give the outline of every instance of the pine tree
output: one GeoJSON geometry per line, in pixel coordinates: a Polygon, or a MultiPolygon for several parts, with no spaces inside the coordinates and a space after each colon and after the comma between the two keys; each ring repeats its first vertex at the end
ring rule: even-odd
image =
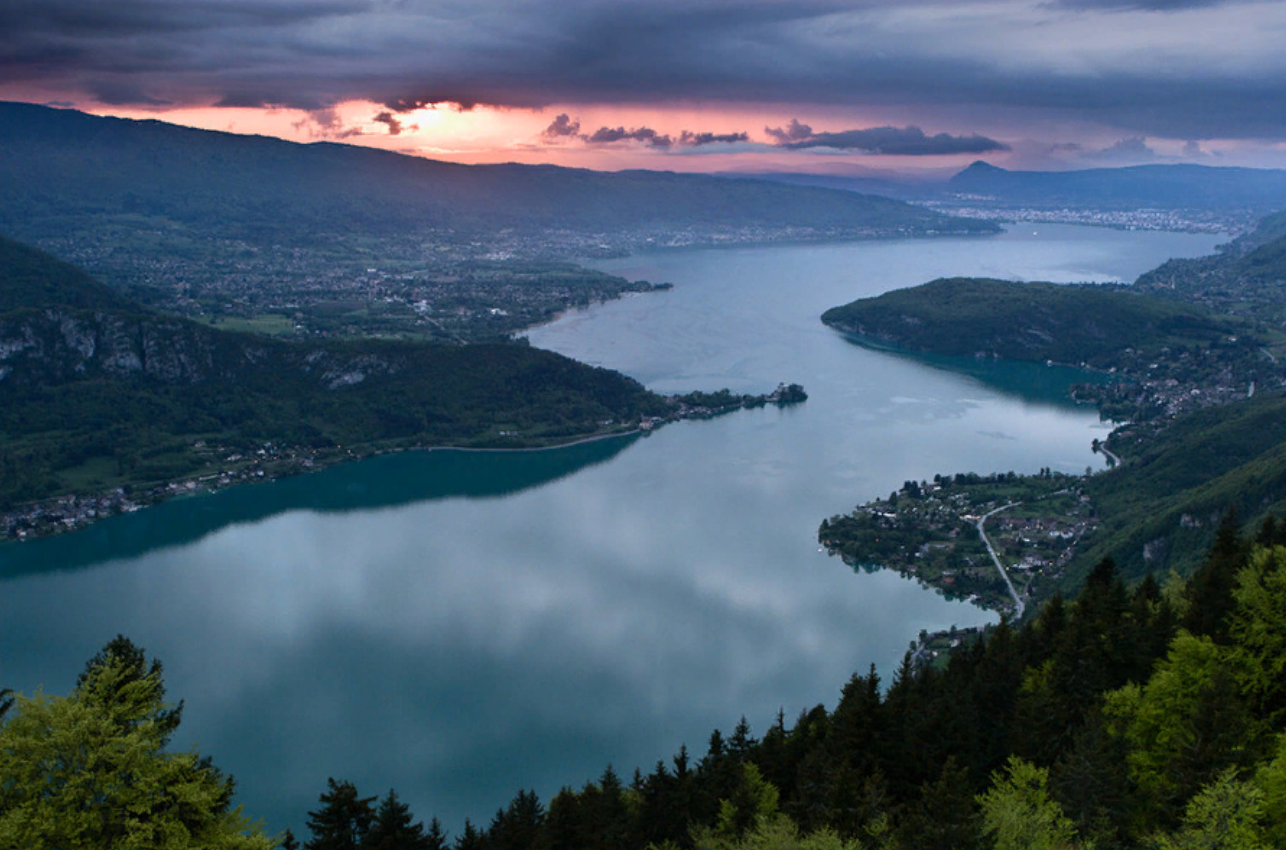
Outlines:
{"type": "Polygon", "coordinates": [[[454,850],[484,850],[487,846],[485,838],[473,824],[471,820],[466,817],[463,830],[454,843],[454,850]]]}
{"type": "Polygon", "coordinates": [[[361,798],[353,784],[347,781],[337,782],[332,778],[328,778],[328,791],[320,795],[321,808],[309,812],[308,826],[312,834],[311,840],[305,844],[306,850],[359,850],[371,826],[374,816],[372,804],[378,798],[374,797],[361,798]]]}
{"type": "Polygon", "coordinates": [[[115,847],[182,848],[214,847],[244,850],[268,850],[273,843],[231,806],[232,781],[193,751],[174,753],[165,750],[173,725],[165,721],[173,717],[163,700],[159,665],[135,664],[138,657],[107,653],[93,662],[89,672],[66,698],[38,694],[30,699],[20,696],[0,729],[0,846],[8,848],[115,847]]]}
{"type": "Polygon", "coordinates": [[[387,795],[378,805],[371,825],[362,842],[362,850],[428,850],[432,846],[422,824],[414,821],[408,805],[399,799],[395,791],[391,788],[387,795]]]}

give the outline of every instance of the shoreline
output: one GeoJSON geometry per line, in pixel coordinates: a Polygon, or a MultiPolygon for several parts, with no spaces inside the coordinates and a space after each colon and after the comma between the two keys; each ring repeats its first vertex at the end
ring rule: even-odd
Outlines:
{"type": "Polygon", "coordinates": [[[318,458],[315,450],[298,447],[281,447],[271,460],[253,461],[235,473],[213,473],[194,477],[186,476],[147,484],[139,494],[122,486],[98,491],[66,494],[25,503],[0,514],[0,548],[67,534],[121,514],[132,513],[178,498],[221,492],[235,487],[303,476],[340,465],[403,452],[427,452],[513,453],[553,451],[590,443],[648,433],[644,428],[624,430],[576,437],[568,441],[536,446],[508,447],[478,447],[443,445],[381,448],[318,458]],[[24,521],[36,523],[19,531],[16,527],[24,521]]]}
{"type": "Polygon", "coordinates": [[[321,450],[268,442],[248,457],[227,446],[206,447],[204,440],[195,441],[193,448],[225,457],[223,464],[241,463],[236,467],[133,486],[124,485],[85,493],[72,493],[29,502],[0,513],[0,547],[66,534],[114,516],[138,511],[178,497],[217,492],[240,485],[294,477],[349,462],[407,451],[489,453],[546,452],[617,438],[647,435],[671,422],[712,418],[745,409],[775,405],[782,407],[807,400],[802,387],[781,385],[771,394],[735,396],[724,390],[714,394],[696,392],[681,396],[662,396],[672,407],[666,416],[642,416],[636,425],[620,425],[616,430],[587,433],[541,445],[511,446],[423,446],[417,445],[321,450]]]}

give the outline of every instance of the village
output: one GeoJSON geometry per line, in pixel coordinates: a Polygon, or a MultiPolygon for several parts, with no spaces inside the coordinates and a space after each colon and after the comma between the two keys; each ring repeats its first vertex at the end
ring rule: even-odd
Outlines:
{"type": "Polygon", "coordinates": [[[935,476],[933,482],[909,482],[888,497],[857,507],[852,513],[824,520],[819,530],[819,542],[830,554],[839,556],[852,566],[870,571],[887,567],[953,598],[962,599],[1011,617],[1018,616],[1042,583],[1059,579],[1083,538],[1099,524],[1089,499],[1083,492],[1084,477],[1046,470],[1030,477],[1009,472],[985,476],[974,474],[935,476]]]}

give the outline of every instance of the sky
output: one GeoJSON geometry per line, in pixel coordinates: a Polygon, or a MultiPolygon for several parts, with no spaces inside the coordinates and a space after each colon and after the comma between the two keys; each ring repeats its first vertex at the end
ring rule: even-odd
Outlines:
{"type": "Polygon", "coordinates": [[[1170,162],[1286,168],[1286,3],[1275,0],[665,0],[0,0],[0,98],[241,133],[259,133],[303,142],[337,141],[462,162],[543,162],[600,169],[647,168],[680,171],[789,171],[859,175],[895,172],[928,177],[950,173],[979,158],[1008,169],[1062,169],[1170,162]]]}

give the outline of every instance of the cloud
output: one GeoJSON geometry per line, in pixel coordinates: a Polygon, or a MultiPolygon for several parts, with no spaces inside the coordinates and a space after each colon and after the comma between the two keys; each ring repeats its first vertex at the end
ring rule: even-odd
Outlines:
{"type": "Polygon", "coordinates": [[[1081,11],[1090,10],[1140,11],[1170,13],[1193,9],[1215,7],[1236,4],[1237,0],[1052,0],[1044,5],[1050,8],[1081,11]]]}
{"type": "Polygon", "coordinates": [[[88,95],[108,105],[279,106],[313,110],[352,100],[372,100],[396,116],[435,103],[531,108],[560,104],[630,104],[655,107],[678,99],[711,105],[789,103],[945,124],[966,119],[975,127],[1003,126],[1010,137],[1033,133],[1022,122],[1072,121],[1129,135],[1165,138],[1286,140],[1286,51],[1286,4],[1232,0],[961,0],[949,4],[922,0],[448,0],[431,3],[382,0],[5,0],[0,6],[0,87],[40,91],[39,99],[71,100],[88,95]]]}
{"type": "Polygon", "coordinates": [[[777,128],[765,127],[765,132],[779,144],[784,145],[803,141],[813,136],[813,131],[811,127],[800,122],[796,119],[792,119],[786,128],[777,128]]]}
{"type": "Polygon", "coordinates": [[[336,111],[332,109],[318,109],[312,111],[305,117],[292,123],[292,127],[297,131],[307,131],[311,139],[341,140],[366,135],[360,127],[345,127],[342,120],[336,111]]]}
{"type": "Polygon", "coordinates": [[[663,134],[649,127],[642,127],[627,129],[623,126],[613,127],[603,126],[591,134],[582,133],[580,119],[572,119],[568,113],[561,113],[540,133],[540,140],[547,144],[575,139],[592,146],[610,145],[625,142],[641,142],[652,148],[669,150],[674,147],[694,148],[717,144],[733,144],[749,142],[749,134],[745,132],[719,133],[682,130],[677,140],[668,134],[663,134]]]}
{"type": "Polygon", "coordinates": [[[388,129],[388,134],[394,136],[399,135],[403,130],[403,124],[390,111],[383,111],[374,116],[372,120],[378,123],[382,123],[386,125],[388,129]]]}
{"type": "Polygon", "coordinates": [[[1008,145],[980,135],[954,136],[944,133],[929,137],[918,127],[895,128],[890,126],[834,132],[812,132],[811,128],[793,119],[785,130],[766,128],[769,135],[776,139],[779,147],[794,150],[813,148],[825,148],[860,151],[869,154],[915,156],[962,154],[977,154],[1009,150],[1008,145]]]}
{"type": "Polygon", "coordinates": [[[656,148],[670,148],[673,144],[673,139],[668,135],[663,135],[648,127],[643,127],[627,130],[623,127],[612,128],[608,127],[602,127],[584,138],[589,145],[603,145],[612,144],[623,141],[639,141],[656,148]]]}
{"type": "Polygon", "coordinates": [[[696,133],[685,130],[680,133],[679,144],[686,147],[699,147],[714,144],[735,144],[749,141],[749,134],[745,132],[738,132],[723,134],[717,134],[708,132],[696,133]]]}
{"type": "Polygon", "coordinates": [[[541,134],[542,140],[551,141],[569,137],[580,138],[580,120],[572,121],[567,113],[561,113],[554,120],[541,134]]]}
{"type": "Polygon", "coordinates": [[[1121,163],[1130,162],[1153,161],[1158,158],[1156,151],[1147,145],[1144,137],[1140,136],[1118,139],[1111,145],[1098,151],[1083,153],[1084,158],[1103,161],[1121,163]]]}

